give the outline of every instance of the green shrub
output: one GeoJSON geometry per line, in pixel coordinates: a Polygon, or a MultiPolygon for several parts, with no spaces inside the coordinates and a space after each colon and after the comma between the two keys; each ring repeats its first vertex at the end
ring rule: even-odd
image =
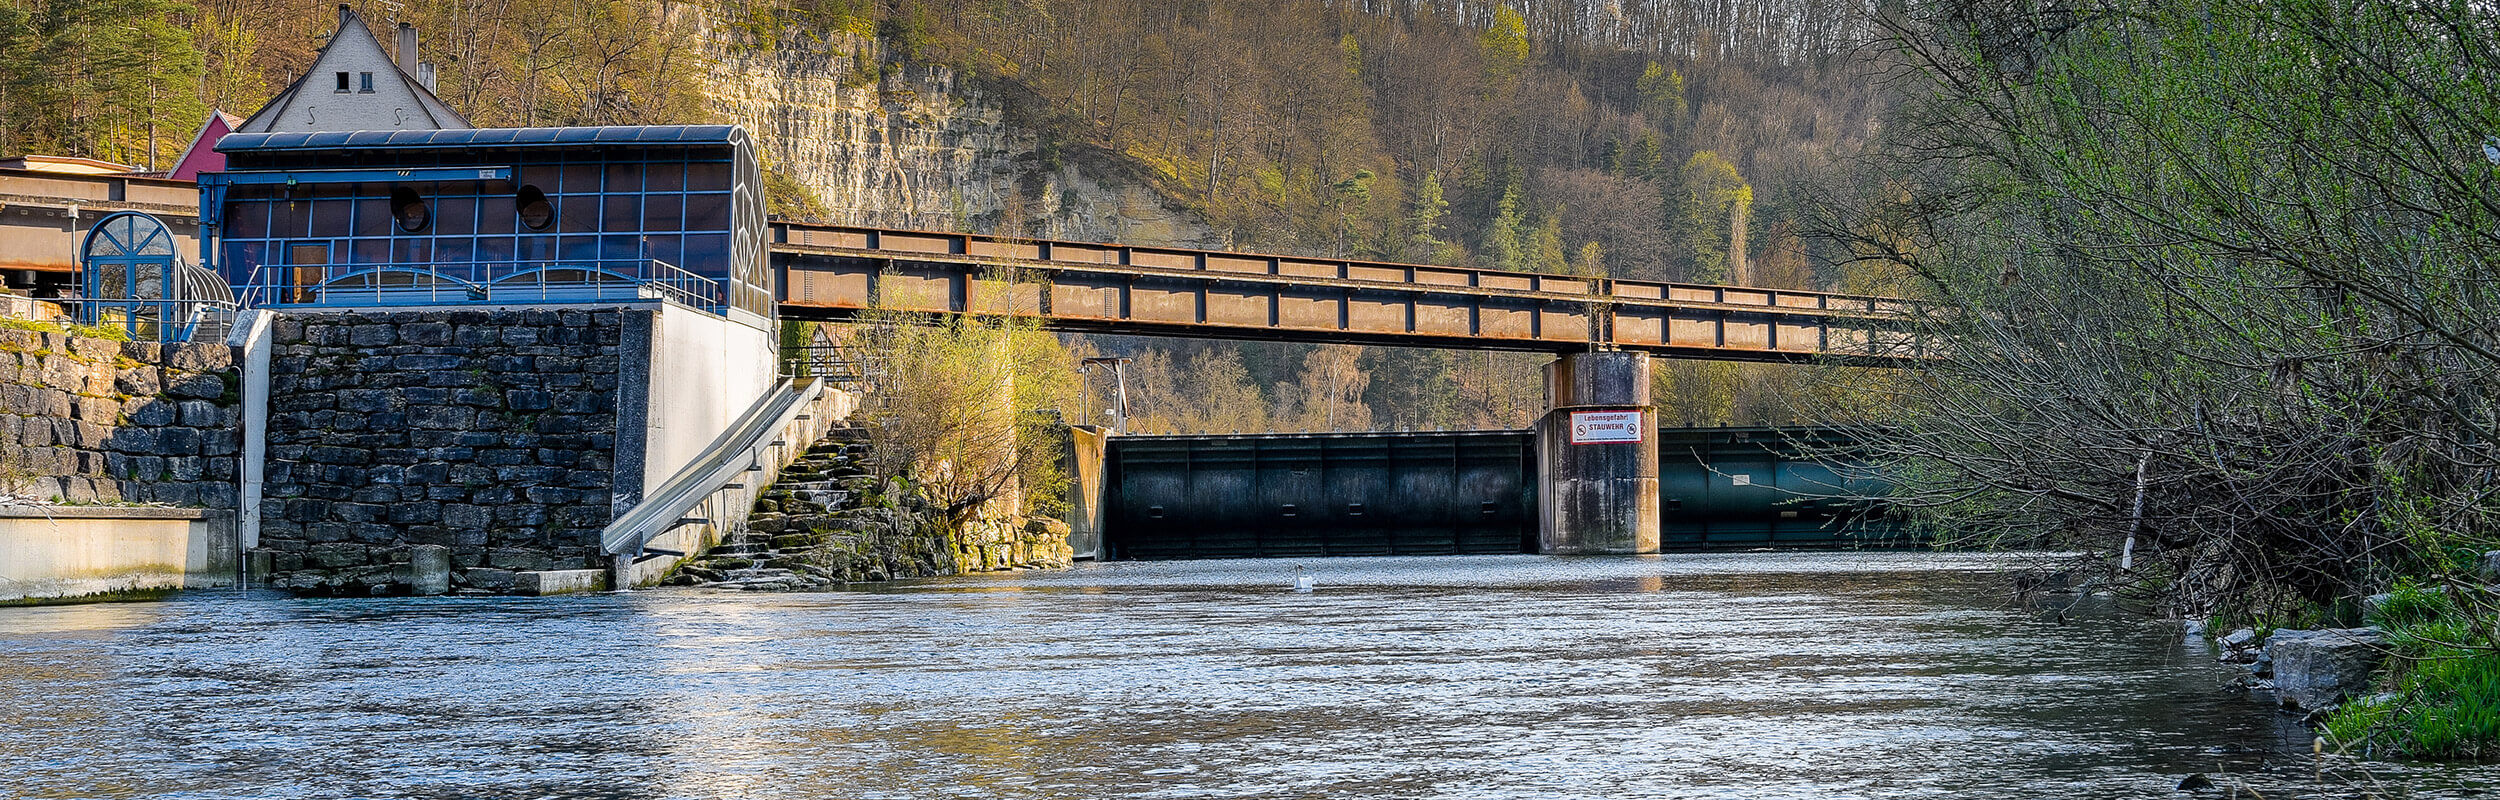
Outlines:
{"type": "Polygon", "coordinates": [[[2496,617],[2490,599],[2447,589],[2401,583],[2369,618],[2388,632],[2392,652],[2380,684],[2388,694],[2351,701],[2327,717],[2324,736],[2340,750],[2377,757],[2472,758],[2500,755],[2500,651],[2493,648],[2490,627],[2496,617]]]}

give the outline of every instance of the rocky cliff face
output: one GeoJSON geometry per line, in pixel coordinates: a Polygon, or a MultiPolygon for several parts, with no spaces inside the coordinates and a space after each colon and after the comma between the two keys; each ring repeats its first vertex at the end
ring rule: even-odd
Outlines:
{"type": "Polygon", "coordinates": [[[1108,165],[1051,153],[1037,135],[1010,124],[1005,102],[943,67],[889,63],[878,39],[853,33],[786,30],[772,42],[758,42],[754,34],[706,24],[705,37],[714,47],[706,92],[716,110],[755,134],[765,164],[812,189],[831,222],[916,229],[1011,233],[1040,238],[1219,248],[1227,243],[1195,215],[1138,182],[1121,180],[1108,165]]]}

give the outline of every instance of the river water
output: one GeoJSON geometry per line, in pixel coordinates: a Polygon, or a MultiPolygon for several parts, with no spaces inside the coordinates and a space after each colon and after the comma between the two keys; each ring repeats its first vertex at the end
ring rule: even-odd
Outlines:
{"type": "Polygon", "coordinates": [[[596,797],[601,798],[1537,798],[2172,797],[2190,772],[2260,789],[2267,796],[2468,797],[2500,784],[2500,768],[2359,763],[2310,755],[2309,735],[2290,716],[2220,688],[2231,672],[2164,626],[2076,606],[2060,614],[2011,603],[1997,558],[1969,555],[1824,553],[1561,559],[1529,556],[1312,560],[1316,591],[1291,592],[1295,563],[1279,561],[1120,563],[1057,571],[910,582],[870,591],[765,595],[666,590],[542,599],[299,600],[198,593],[162,603],[0,609],[0,798],[596,797]]]}

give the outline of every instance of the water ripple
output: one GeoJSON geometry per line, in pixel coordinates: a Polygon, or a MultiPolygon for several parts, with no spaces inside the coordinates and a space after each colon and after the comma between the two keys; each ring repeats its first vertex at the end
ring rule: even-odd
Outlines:
{"type": "Polygon", "coordinates": [[[2291,717],[2219,689],[2229,673],[2158,625],[2079,610],[2057,625],[2006,602],[1998,557],[1928,554],[1733,554],[1647,558],[1476,557],[1138,563],[912,582],[858,592],[766,596],[675,590],[543,599],[298,600],[202,595],[150,604],[0,610],[0,798],[544,797],[549,798],[1209,798],[1254,797],[1607,798],[2171,797],[2184,773],[2231,773],[2274,796],[2342,796],[2364,768],[2405,797],[2466,797],[2500,782],[2494,767],[2317,763],[2291,717]],[[1318,592],[1289,592],[1295,566],[1317,575],[1318,592]]]}

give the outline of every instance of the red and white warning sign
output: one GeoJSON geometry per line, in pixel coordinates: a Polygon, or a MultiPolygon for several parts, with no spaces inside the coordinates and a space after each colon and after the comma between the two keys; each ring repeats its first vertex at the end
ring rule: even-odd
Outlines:
{"type": "Polygon", "coordinates": [[[1569,416],[1571,444],[1637,443],[1644,440],[1644,412],[1636,411],[1574,411],[1569,416]]]}

